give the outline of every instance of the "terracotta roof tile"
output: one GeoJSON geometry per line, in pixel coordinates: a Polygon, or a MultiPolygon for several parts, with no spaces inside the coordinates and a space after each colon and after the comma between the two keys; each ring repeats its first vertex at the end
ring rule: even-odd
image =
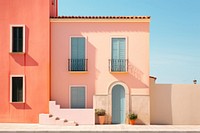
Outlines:
{"type": "Polygon", "coordinates": [[[150,19],[150,16],[59,16],[55,17],[51,17],[51,18],[64,19],[150,19]]]}

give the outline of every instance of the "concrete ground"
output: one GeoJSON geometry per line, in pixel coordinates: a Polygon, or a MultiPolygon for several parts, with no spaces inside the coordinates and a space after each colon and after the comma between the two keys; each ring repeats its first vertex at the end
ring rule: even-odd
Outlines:
{"type": "Polygon", "coordinates": [[[106,133],[106,132],[110,133],[114,132],[118,132],[122,133],[126,132],[145,133],[151,132],[154,133],[162,133],[160,132],[167,133],[171,132],[176,133],[195,133],[199,132],[200,133],[200,125],[133,125],[135,126],[129,125],[84,125],[73,127],[75,126],[67,126],[49,125],[29,124],[24,124],[6,123],[0,123],[0,133],[6,132],[7,133],[22,133],[20,132],[27,133],[25,132],[32,133],[61,133],[66,132],[64,133],[86,132],[84,133],[102,132],[106,133]]]}

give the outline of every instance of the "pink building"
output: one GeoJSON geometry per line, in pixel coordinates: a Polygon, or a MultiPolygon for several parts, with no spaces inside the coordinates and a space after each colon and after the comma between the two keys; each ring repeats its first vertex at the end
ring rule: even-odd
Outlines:
{"type": "MultiPolygon", "coordinates": [[[[129,112],[134,112],[138,114],[137,124],[150,124],[149,93],[149,30],[150,16],[123,16],[119,17],[115,16],[91,16],[79,17],[73,16],[57,17],[57,0],[1,0],[0,3],[0,32],[0,64],[2,67],[0,71],[1,75],[0,79],[1,83],[0,88],[1,95],[0,106],[0,122],[26,122],[33,123],[37,122],[51,124],[60,124],[66,122],[65,119],[71,121],[75,121],[79,124],[95,124],[95,116],[94,109],[98,108],[102,108],[106,110],[107,118],[107,123],[127,123],[127,116],[129,112]],[[55,122],[55,119],[60,120],[55,122]]],[[[74,124],[69,122],[68,124],[74,124]]]]}
{"type": "Polygon", "coordinates": [[[102,108],[106,110],[107,118],[107,123],[126,123],[128,113],[133,112],[137,113],[139,117],[137,123],[144,124],[150,124],[149,97],[149,29],[150,17],[146,16],[127,16],[129,17],[101,16],[96,17],[94,16],[81,17],[71,16],[66,16],[64,17],[53,17],[50,19],[51,27],[51,101],[55,101],[51,105],[50,113],[60,117],[77,121],[80,124],[90,124],[94,123],[94,108],[102,108]],[[56,104],[60,105],[59,109],[55,108],[56,104]],[[77,119],[77,113],[79,114],[77,119]]]}
{"type": "Polygon", "coordinates": [[[0,90],[1,94],[0,107],[0,122],[28,122],[33,123],[38,122],[38,115],[43,112],[48,113],[49,112],[48,105],[49,107],[50,89],[50,38],[49,40],[50,34],[50,16],[57,16],[57,0],[0,0],[0,13],[1,11],[0,20],[0,63],[1,67],[0,72],[0,90]]]}

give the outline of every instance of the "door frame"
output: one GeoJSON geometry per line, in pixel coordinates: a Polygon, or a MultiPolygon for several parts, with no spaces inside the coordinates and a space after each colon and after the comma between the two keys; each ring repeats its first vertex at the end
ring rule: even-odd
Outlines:
{"type": "MultiPolygon", "coordinates": [[[[124,83],[119,81],[116,81],[114,82],[109,86],[108,91],[108,105],[109,103],[108,111],[108,115],[112,117],[112,90],[115,85],[120,85],[124,87],[125,93],[125,122],[126,124],[126,120],[128,113],[129,115],[129,105],[130,107],[129,100],[129,90],[128,86],[124,83]]],[[[109,123],[112,123],[112,118],[111,118],[109,123]]]]}

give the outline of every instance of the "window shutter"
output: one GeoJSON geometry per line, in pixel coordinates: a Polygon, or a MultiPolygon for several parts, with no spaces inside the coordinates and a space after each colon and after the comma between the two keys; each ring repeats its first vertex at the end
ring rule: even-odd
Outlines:
{"type": "Polygon", "coordinates": [[[78,102],[77,99],[78,95],[77,94],[77,89],[74,87],[72,87],[71,90],[71,108],[76,108],[78,102]]]}
{"type": "Polygon", "coordinates": [[[85,108],[85,87],[71,87],[71,108],[85,108]]]}
{"type": "Polygon", "coordinates": [[[119,52],[119,48],[118,41],[115,37],[113,40],[112,38],[112,59],[116,59],[120,58],[118,57],[119,53],[117,52],[119,52]]]}
{"type": "Polygon", "coordinates": [[[119,59],[125,59],[125,38],[120,38],[119,41],[119,59]]]}
{"type": "Polygon", "coordinates": [[[125,38],[113,38],[112,41],[112,59],[125,59],[125,38]]]}
{"type": "Polygon", "coordinates": [[[78,56],[78,40],[75,38],[71,38],[71,59],[76,59],[78,58],[77,54],[78,56]]]}
{"type": "Polygon", "coordinates": [[[85,59],[85,38],[78,38],[78,54],[77,52],[78,56],[77,54],[78,58],[79,59],[85,59]]]}
{"type": "Polygon", "coordinates": [[[85,59],[85,38],[83,37],[75,37],[71,38],[71,59],[85,59]]]}

